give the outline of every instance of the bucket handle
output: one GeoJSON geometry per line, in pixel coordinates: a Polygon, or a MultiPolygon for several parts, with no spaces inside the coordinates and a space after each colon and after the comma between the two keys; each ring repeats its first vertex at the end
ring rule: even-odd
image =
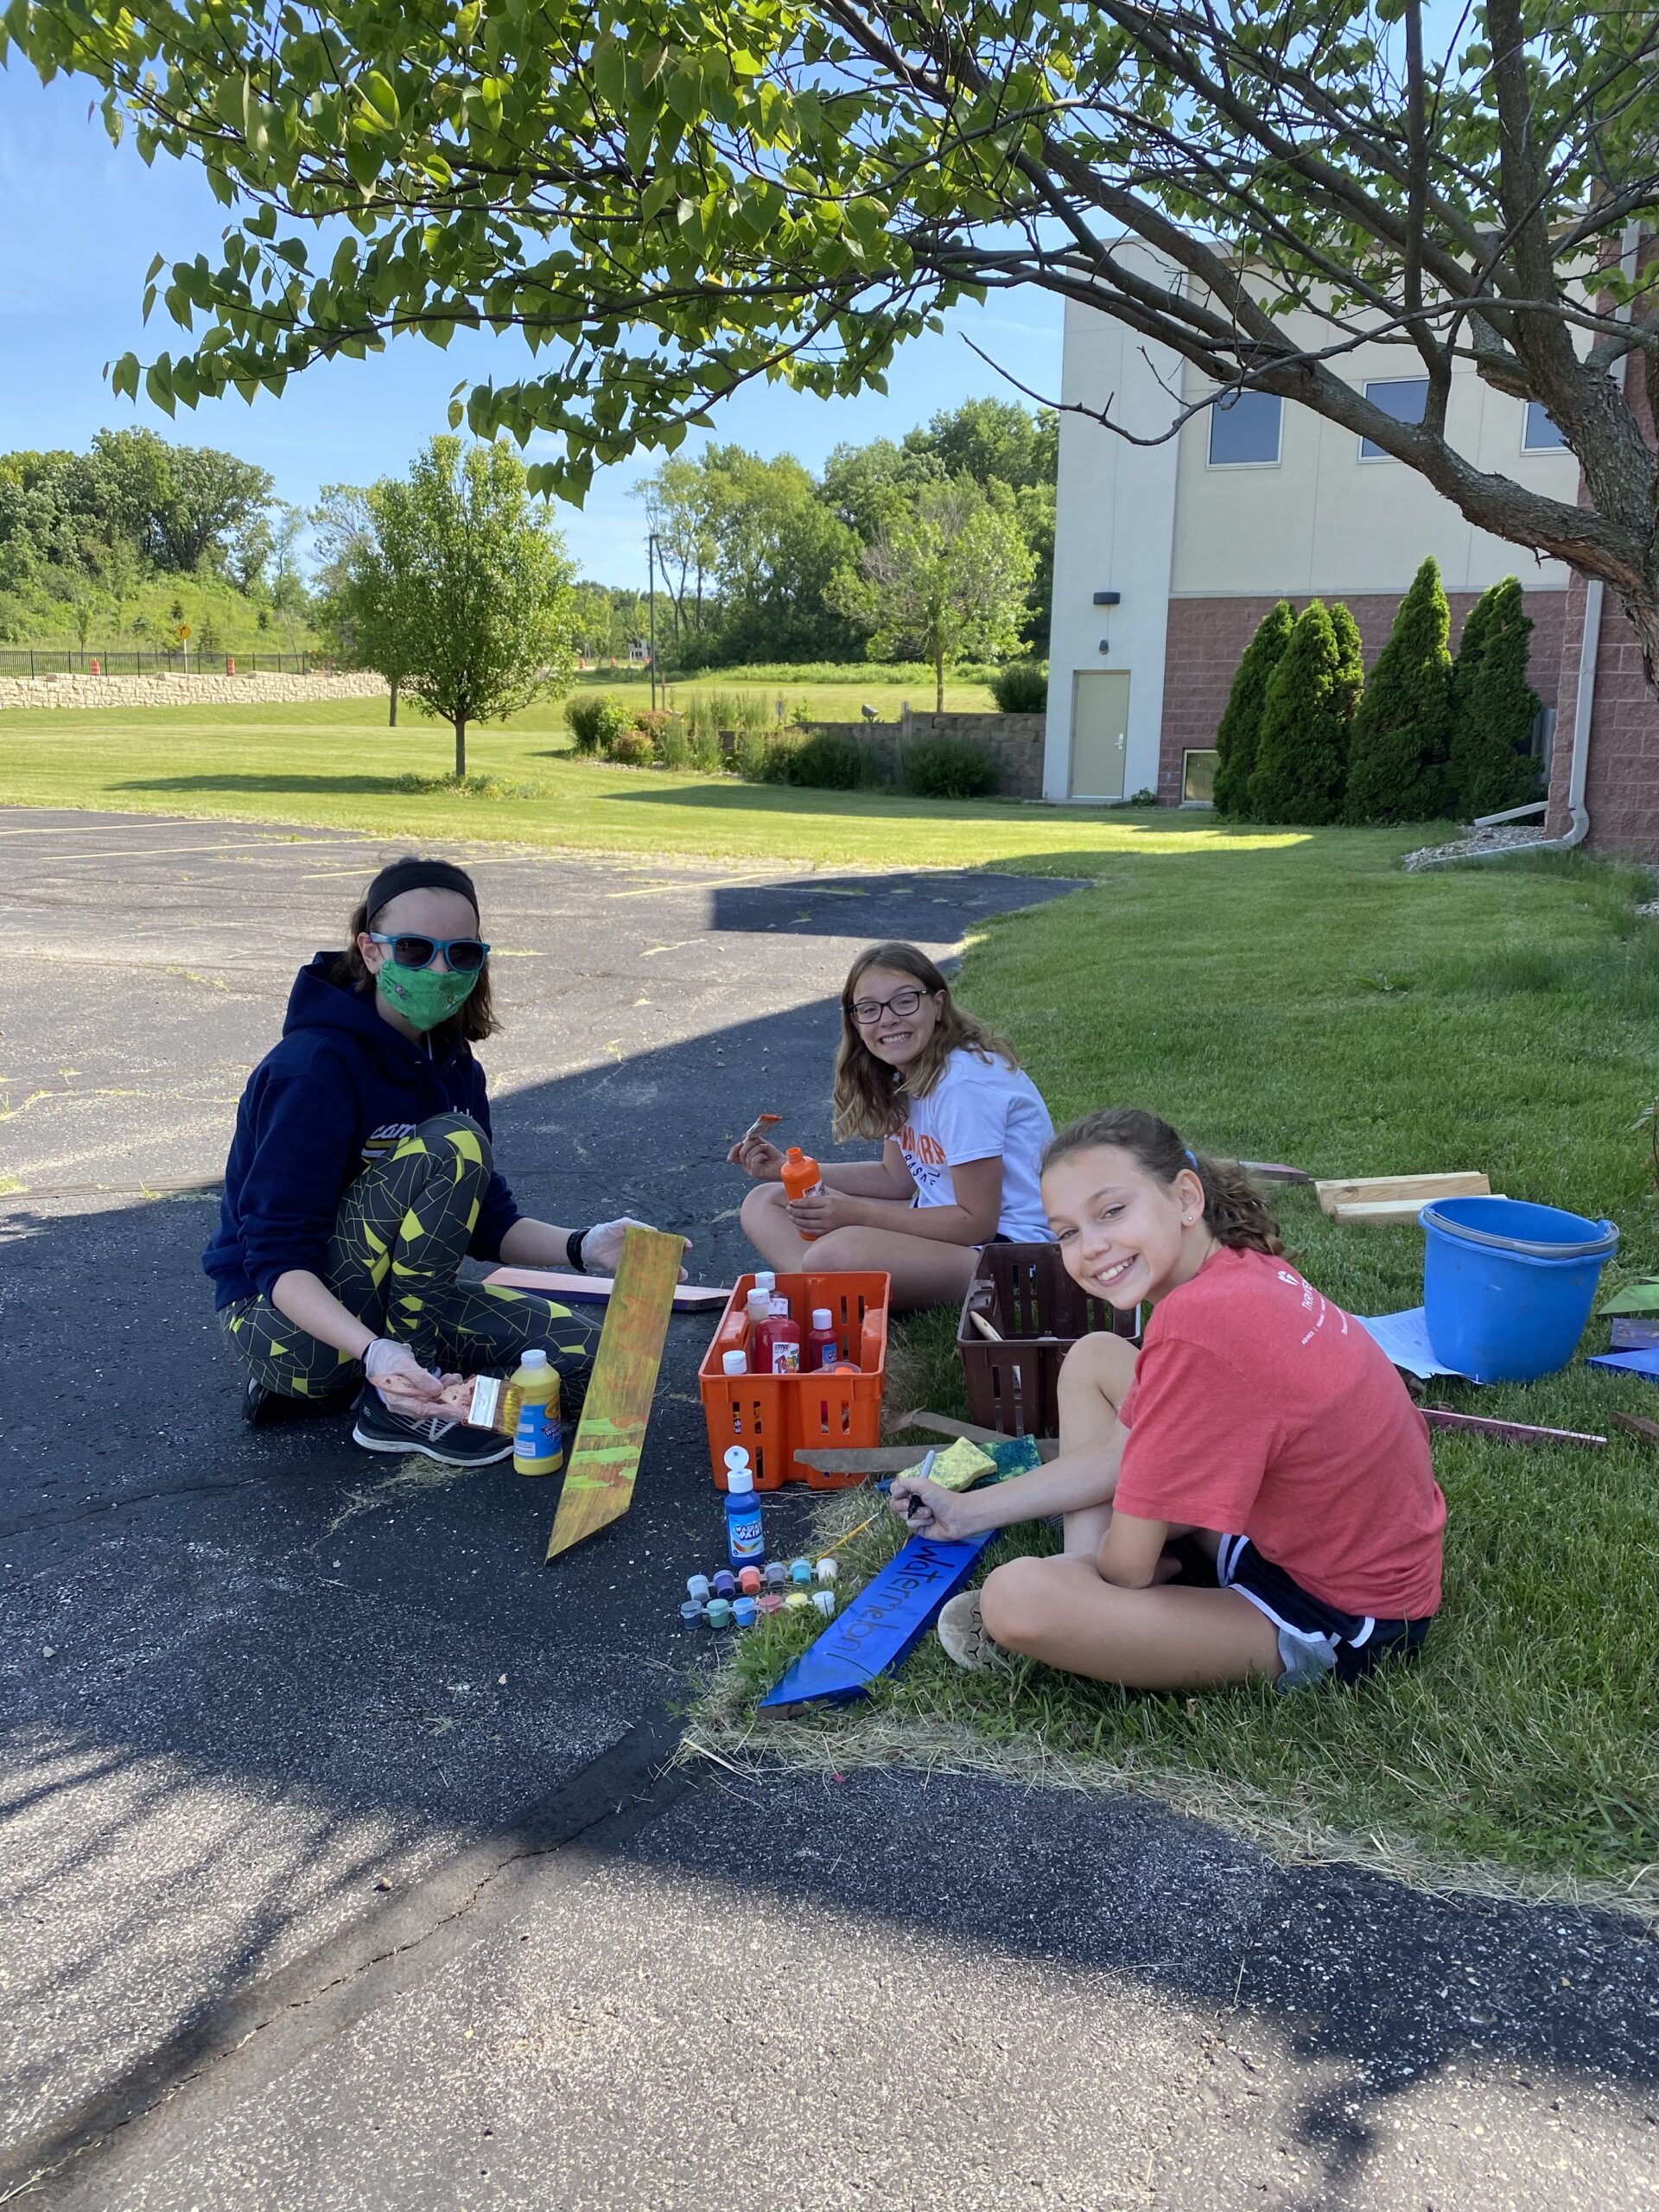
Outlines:
{"type": "Polygon", "coordinates": [[[1510,1237],[1478,1230],[1440,1215],[1432,1204],[1422,1208],[1418,1221],[1425,1230],[1432,1227],[1456,1240],[1472,1243],[1532,1257],[1564,1260],[1607,1256],[1618,1244],[1620,1232],[1616,1224],[1605,1219],[1597,1224],[1597,1234],[1593,1239],[1570,1243],[1544,1243],[1510,1237]]]}

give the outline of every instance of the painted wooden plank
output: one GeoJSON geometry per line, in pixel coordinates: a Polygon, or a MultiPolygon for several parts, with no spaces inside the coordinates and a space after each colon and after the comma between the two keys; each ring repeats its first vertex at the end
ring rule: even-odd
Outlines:
{"type": "Polygon", "coordinates": [[[1418,1207],[1438,1198],[1491,1195],[1488,1175],[1473,1170],[1424,1174],[1315,1181],[1313,1185],[1321,1210],[1332,1216],[1338,1206],[1393,1200],[1414,1200],[1418,1207]]]}
{"type": "Polygon", "coordinates": [[[881,1672],[899,1662],[925,1634],[945,1601],[964,1585],[995,1530],[950,1544],[919,1536],[912,1538],[786,1672],[759,1705],[773,1709],[817,1702],[843,1702],[861,1695],[881,1672]]]}
{"type": "Polygon", "coordinates": [[[677,1236],[631,1226],[625,1233],[624,1248],[547,1550],[549,1560],[626,1513],[632,1500],[685,1240],[677,1236]]]}
{"type": "Polygon", "coordinates": [[[1611,1320],[1610,1350],[1616,1351],[1659,1348],[1659,1319],[1620,1316],[1611,1320]]]}
{"type": "MultiPolygon", "coordinates": [[[[540,1269],[499,1267],[484,1278],[486,1282],[504,1287],[541,1290],[569,1304],[609,1304],[614,1279],[609,1276],[540,1269]]],[[[674,1310],[683,1312],[723,1310],[731,1295],[730,1287],[716,1287],[677,1283],[673,1301],[674,1310]]]]}
{"type": "Polygon", "coordinates": [[[1422,1408],[1425,1419],[1430,1428],[1486,1436],[1506,1442],[1551,1444],[1604,1449],[1608,1439],[1597,1433],[1574,1432],[1460,1414],[1444,1408],[1430,1407],[1422,1408]]]}
{"type": "Polygon", "coordinates": [[[1614,1426],[1650,1445],[1659,1445],[1659,1424],[1640,1417],[1616,1411],[1610,1417],[1614,1426]]]}

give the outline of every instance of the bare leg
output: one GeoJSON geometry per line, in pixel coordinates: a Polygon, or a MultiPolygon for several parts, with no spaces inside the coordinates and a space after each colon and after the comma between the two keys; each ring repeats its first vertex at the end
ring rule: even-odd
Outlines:
{"type": "Polygon", "coordinates": [[[944,1302],[957,1302],[964,1296],[978,1264],[975,1249],[888,1230],[852,1227],[836,1230],[816,1240],[803,1240],[787,1217],[781,1185],[764,1183],[753,1189],[744,1201],[741,1220],[746,1235],[770,1267],[779,1272],[886,1271],[892,1278],[892,1305],[894,1311],[911,1311],[944,1302]]]}
{"type": "MultiPolygon", "coordinates": [[[[1082,1338],[1065,1357],[1058,1384],[1061,1454],[1086,1448],[1113,1447],[1115,1466],[1128,1433],[1118,1420],[1118,1410],[1130,1389],[1138,1352],[1127,1340],[1101,1332],[1082,1338]]],[[[1107,1501],[1064,1516],[1064,1550],[1066,1554],[1096,1559],[1111,1520],[1109,1491],[1107,1501]]]]}
{"type": "Polygon", "coordinates": [[[1261,1676],[1275,1677],[1281,1668],[1275,1629],[1262,1612],[1236,1592],[1168,1586],[1132,1591],[1104,1582],[1090,1560],[1071,1557],[1018,1559],[995,1570],[981,1592],[983,1622],[990,1635],[1003,1646],[1063,1669],[1131,1688],[1187,1691],[1261,1676]]]}

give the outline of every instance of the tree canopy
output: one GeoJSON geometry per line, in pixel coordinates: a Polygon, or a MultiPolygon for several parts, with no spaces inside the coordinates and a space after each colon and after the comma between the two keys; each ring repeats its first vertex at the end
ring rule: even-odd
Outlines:
{"type": "Polygon", "coordinates": [[[1642,266],[1639,223],[1659,202],[1659,16],[1603,0],[1481,0],[1433,41],[1421,0],[1255,0],[973,4],[950,11],[888,0],[549,0],[534,10],[484,8],[478,0],[334,0],[327,13],[253,0],[13,0],[3,31],[47,77],[69,68],[99,82],[110,128],[135,130],[143,155],[194,155],[232,214],[220,255],[154,266],[149,295],[193,334],[184,351],[117,364],[115,385],[169,407],[225,391],[275,391],[318,358],[361,355],[408,333],[443,346],[460,326],[521,332],[536,351],[532,374],[469,391],[464,416],[480,435],[551,434],[534,486],[580,497],[595,467],[650,447],[673,449],[719,399],[766,378],[823,395],[880,388],[895,349],[959,301],[1031,283],[1101,310],[1192,364],[1221,392],[1254,386],[1314,409],[1420,472],[1478,525],[1606,579],[1640,630],[1651,671],[1659,646],[1659,468],[1624,385],[1630,355],[1659,384],[1659,272],[1642,266]],[[1446,434],[1452,366],[1463,359],[1500,391],[1541,404],[1584,466],[1588,501],[1556,499],[1462,454],[1446,434]],[[1389,344],[1429,387],[1421,422],[1398,420],[1343,372],[1362,339],[1389,344]]]}

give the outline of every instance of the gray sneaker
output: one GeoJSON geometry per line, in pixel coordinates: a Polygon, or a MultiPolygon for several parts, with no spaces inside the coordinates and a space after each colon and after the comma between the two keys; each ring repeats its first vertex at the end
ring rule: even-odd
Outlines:
{"type": "Polygon", "coordinates": [[[387,1407],[376,1390],[366,1387],[358,1399],[353,1434],[354,1442],[366,1450],[399,1455],[419,1454],[447,1465],[479,1468],[512,1457],[513,1440],[495,1432],[437,1417],[416,1419],[398,1414],[387,1407]]]}

